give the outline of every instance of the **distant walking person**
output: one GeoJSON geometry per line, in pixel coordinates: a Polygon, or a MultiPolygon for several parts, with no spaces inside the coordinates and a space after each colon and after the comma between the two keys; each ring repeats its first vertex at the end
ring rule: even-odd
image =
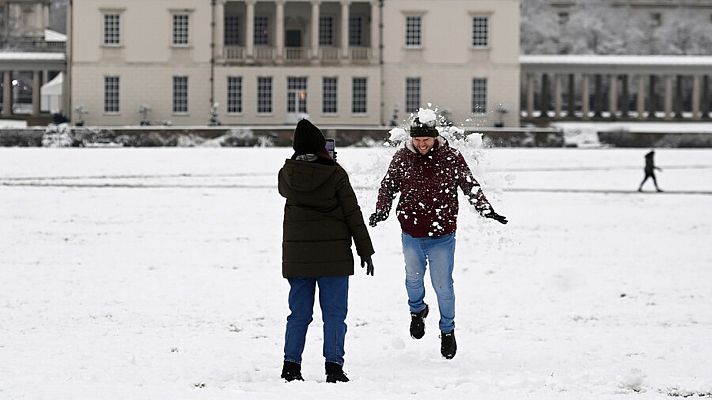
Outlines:
{"type": "Polygon", "coordinates": [[[319,129],[307,120],[300,120],[295,130],[293,140],[294,155],[286,161],[278,175],[278,191],[286,200],[284,211],[282,253],[282,275],[288,280],[290,287],[288,301],[291,312],[287,319],[284,352],[284,363],[281,377],[287,381],[302,380],[301,364],[308,326],[312,320],[315,291],[317,284],[319,288],[319,302],[322,312],[324,336],[323,352],[327,382],[349,382],[343,371],[345,339],[349,276],[354,274],[354,260],[351,248],[352,238],[361,262],[368,275],[373,275],[373,265],[371,258],[374,250],[355,195],[346,172],[329,154],[325,148],[326,141],[319,129]]]}
{"type": "Polygon", "coordinates": [[[663,192],[658,186],[655,174],[656,169],[662,172],[662,169],[655,166],[654,159],[655,152],[656,151],[652,150],[645,155],[645,166],[644,170],[645,174],[644,178],[640,184],[638,191],[641,192],[644,184],[648,178],[652,178],[654,184],[657,192],[663,192]]]}

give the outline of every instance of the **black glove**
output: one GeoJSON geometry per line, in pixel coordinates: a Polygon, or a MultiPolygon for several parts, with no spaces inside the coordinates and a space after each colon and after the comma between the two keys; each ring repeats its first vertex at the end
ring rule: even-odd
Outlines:
{"type": "Polygon", "coordinates": [[[361,256],[361,268],[366,267],[366,271],[367,275],[369,275],[373,276],[374,274],[374,268],[371,256],[361,256]]]}
{"type": "Polygon", "coordinates": [[[379,211],[372,213],[369,219],[369,224],[372,228],[376,226],[378,222],[385,221],[389,215],[385,213],[380,211],[379,211]]]}
{"type": "Polygon", "coordinates": [[[498,214],[493,210],[489,209],[491,210],[487,213],[482,215],[486,218],[490,218],[493,219],[502,224],[507,224],[508,222],[507,218],[504,216],[498,214]]]}

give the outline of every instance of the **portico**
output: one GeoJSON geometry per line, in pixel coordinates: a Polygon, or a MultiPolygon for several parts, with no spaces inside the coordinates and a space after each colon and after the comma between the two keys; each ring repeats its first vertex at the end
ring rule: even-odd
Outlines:
{"type": "Polygon", "coordinates": [[[379,26],[380,21],[379,4],[378,0],[364,1],[325,1],[321,0],[301,1],[277,0],[270,1],[248,0],[240,1],[216,0],[215,9],[216,27],[214,41],[215,57],[218,62],[228,64],[258,64],[262,65],[305,64],[366,64],[377,63],[379,26]]]}
{"type": "Polygon", "coordinates": [[[656,119],[665,120],[698,120],[710,118],[710,91],[709,76],[712,69],[712,56],[609,56],[525,55],[520,57],[524,97],[521,117],[525,120],[546,119],[587,120],[591,119],[630,120],[656,119]]]}

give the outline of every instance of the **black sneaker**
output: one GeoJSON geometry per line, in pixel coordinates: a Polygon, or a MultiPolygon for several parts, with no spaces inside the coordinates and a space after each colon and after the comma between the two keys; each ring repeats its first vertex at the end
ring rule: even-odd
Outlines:
{"type": "Polygon", "coordinates": [[[457,349],[456,338],[455,340],[454,330],[448,333],[441,332],[441,353],[443,357],[447,359],[451,359],[455,356],[457,349]]]}
{"type": "Polygon", "coordinates": [[[342,366],[336,363],[326,362],[325,364],[326,378],[326,382],[330,383],[345,382],[349,382],[348,377],[344,373],[342,366]]]}
{"type": "Polygon", "coordinates": [[[288,361],[285,361],[284,364],[281,376],[281,378],[289,382],[296,380],[302,381],[304,380],[301,374],[301,366],[300,364],[288,361]]]}
{"type": "Polygon", "coordinates": [[[420,339],[424,336],[425,330],[425,325],[424,320],[427,316],[429,312],[429,308],[426,303],[425,309],[417,313],[411,313],[410,336],[416,339],[420,339]]]}

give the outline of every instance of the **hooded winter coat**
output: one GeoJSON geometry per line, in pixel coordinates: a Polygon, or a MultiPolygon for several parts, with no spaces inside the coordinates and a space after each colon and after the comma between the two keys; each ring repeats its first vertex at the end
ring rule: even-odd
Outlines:
{"type": "Polygon", "coordinates": [[[437,137],[434,147],[425,155],[420,154],[411,141],[407,141],[405,147],[397,151],[392,160],[387,173],[381,183],[376,208],[377,212],[388,215],[391,209],[393,200],[400,191],[400,199],[397,208],[397,215],[402,231],[414,237],[437,237],[456,232],[459,203],[457,191],[458,186],[479,213],[492,208],[461,153],[455,149],[451,148],[443,137],[437,137]]]}
{"type": "Polygon", "coordinates": [[[282,273],[285,278],[302,277],[341,276],[354,275],[354,261],[351,248],[352,238],[355,243],[358,255],[364,257],[374,254],[372,243],[363,219],[361,211],[346,172],[340,165],[326,165],[314,162],[287,159],[278,176],[278,191],[286,200],[284,212],[283,233],[282,273]]]}

